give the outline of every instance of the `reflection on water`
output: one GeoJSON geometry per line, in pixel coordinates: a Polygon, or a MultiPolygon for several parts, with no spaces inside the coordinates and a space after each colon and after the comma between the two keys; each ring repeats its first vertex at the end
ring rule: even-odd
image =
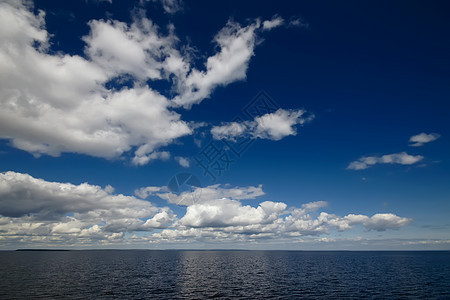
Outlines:
{"type": "Polygon", "coordinates": [[[126,251],[78,251],[56,252],[0,252],[0,298],[7,299],[60,298],[75,299],[119,299],[128,298],[141,299],[146,298],[169,299],[216,298],[271,298],[284,299],[304,297],[311,298],[359,298],[363,297],[376,298],[450,298],[450,252],[308,252],[286,251],[146,251],[128,250],[126,251]]]}

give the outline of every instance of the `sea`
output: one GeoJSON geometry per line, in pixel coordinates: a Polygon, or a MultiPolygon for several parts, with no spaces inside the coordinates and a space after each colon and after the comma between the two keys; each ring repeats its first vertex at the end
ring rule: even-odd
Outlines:
{"type": "Polygon", "coordinates": [[[235,250],[231,251],[155,250],[85,250],[81,251],[0,251],[0,299],[450,299],[450,251],[407,252],[399,251],[257,251],[235,250]]]}

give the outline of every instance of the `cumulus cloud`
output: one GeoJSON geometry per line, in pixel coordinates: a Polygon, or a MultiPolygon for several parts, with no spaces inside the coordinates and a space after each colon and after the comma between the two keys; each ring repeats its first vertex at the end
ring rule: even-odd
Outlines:
{"type": "Polygon", "coordinates": [[[189,107],[194,104],[199,103],[204,99],[209,97],[213,89],[220,85],[224,86],[232,82],[245,79],[248,66],[250,59],[254,54],[254,49],[256,44],[257,32],[261,25],[259,20],[257,20],[247,26],[243,27],[239,24],[230,20],[223,29],[215,36],[214,41],[220,48],[219,52],[207,59],[206,66],[206,70],[198,70],[193,68],[187,77],[178,83],[178,88],[180,95],[174,98],[173,102],[180,106],[189,107]]]}
{"type": "Polygon", "coordinates": [[[161,79],[162,63],[158,58],[162,55],[170,52],[177,39],[172,35],[166,36],[160,36],[158,33],[158,27],[151,22],[151,20],[141,17],[135,17],[135,21],[130,26],[126,23],[113,20],[93,20],[89,22],[90,30],[90,34],[82,39],[86,42],[86,47],[85,52],[91,59],[95,63],[110,74],[120,73],[127,74],[131,74],[142,80],[149,79],[161,79]]]}
{"type": "Polygon", "coordinates": [[[401,227],[407,225],[413,221],[408,218],[403,218],[390,213],[384,214],[377,214],[373,215],[370,219],[362,223],[368,230],[384,231],[388,229],[396,229],[401,227]]]}
{"type": "Polygon", "coordinates": [[[299,208],[288,208],[284,202],[265,201],[244,205],[241,201],[255,199],[265,194],[260,186],[236,187],[215,185],[202,188],[201,196],[197,202],[187,205],[185,214],[178,219],[168,207],[158,207],[143,199],[151,196],[163,198],[173,203],[178,199],[170,197],[166,187],[148,186],[134,192],[142,199],[115,193],[111,185],[104,188],[86,183],[75,185],[70,183],[50,182],[24,174],[13,172],[0,173],[0,240],[7,242],[15,241],[37,243],[71,245],[91,245],[98,242],[110,244],[118,243],[122,244],[139,242],[152,243],[204,240],[223,242],[230,241],[245,241],[263,239],[279,240],[283,239],[290,240],[303,237],[327,234],[332,230],[345,231],[361,225],[367,230],[381,231],[400,228],[408,224],[413,220],[390,213],[375,214],[371,216],[351,214],[342,217],[322,211],[328,204],[324,201],[305,203],[299,208]]]}
{"type": "Polygon", "coordinates": [[[160,147],[167,145],[177,138],[192,133],[188,124],[180,119],[180,115],[168,109],[169,101],[164,97],[148,87],[125,88],[119,91],[107,90],[103,84],[112,78],[123,72],[131,73],[138,78],[158,78],[158,68],[153,67],[148,51],[171,43],[164,39],[153,36],[155,29],[148,20],[134,23],[129,29],[124,23],[99,21],[91,22],[91,34],[84,40],[88,43],[87,52],[92,60],[87,60],[81,57],[61,54],[51,55],[45,51],[49,42],[49,34],[45,31],[44,12],[35,15],[25,6],[15,1],[14,5],[2,3],[0,7],[0,36],[4,42],[0,47],[1,82],[0,95],[0,137],[12,139],[12,145],[36,155],[46,154],[57,156],[62,152],[73,152],[108,158],[115,158],[137,146],[135,163],[139,164],[152,158],[147,156],[160,147]],[[36,42],[41,46],[38,50],[35,46],[36,42]],[[149,46],[153,41],[155,45],[149,46]]]}
{"type": "Polygon", "coordinates": [[[171,203],[179,205],[187,205],[205,203],[220,199],[243,200],[254,199],[265,194],[262,188],[262,185],[241,187],[233,187],[226,185],[215,184],[205,187],[195,187],[191,190],[184,191],[180,193],[171,192],[167,187],[163,187],[157,190],[153,187],[145,187],[135,191],[135,195],[143,196],[144,199],[151,195],[155,195],[162,199],[166,200],[171,203]]]}
{"type": "MultiPolygon", "coordinates": [[[[0,138],[11,140],[12,146],[39,156],[43,154],[57,156],[64,152],[80,153],[109,159],[120,157],[130,152],[135,154],[131,162],[136,165],[143,165],[154,159],[167,159],[168,155],[159,149],[172,143],[180,137],[192,134],[196,124],[183,121],[180,114],[172,110],[174,106],[188,107],[207,98],[217,86],[223,86],[235,81],[245,79],[249,61],[253,55],[258,33],[262,31],[260,21],[256,20],[245,26],[231,21],[213,38],[219,47],[219,51],[206,59],[206,70],[198,70],[192,67],[189,56],[183,52],[173,26],[169,26],[166,34],[161,34],[159,27],[146,17],[144,11],[136,11],[131,24],[113,20],[91,20],[88,24],[91,31],[84,37],[86,58],[80,56],[50,52],[50,36],[45,27],[45,12],[39,11],[35,14],[30,2],[17,0],[0,3],[0,37],[2,41],[0,48],[0,138]],[[151,88],[152,80],[167,80],[171,82],[174,97],[170,99],[151,88]],[[132,82],[131,87],[119,84],[125,80],[132,82]],[[109,83],[114,83],[115,88],[108,88],[109,83]]],[[[179,1],[163,1],[164,6],[173,11],[179,1]]]]}
{"type": "Polygon", "coordinates": [[[303,118],[306,112],[305,110],[289,110],[279,109],[275,112],[256,117],[253,121],[235,122],[226,123],[220,126],[214,126],[211,130],[214,139],[219,139],[234,140],[240,136],[247,136],[253,138],[267,139],[276,141],[288,136],[297,134],[296,125],[301,125],[312,120],[314,116],[312,115],[303,118]]]}
{"type": "Polygon", "coordinates": [[[368,168],[376,164],[392,164],[411,165],[416,163],[422,160],[423,156],[419,155],[413,156],[415,155],[410,155],[405,152],[400,152],[402,153],[398,153],[380,156],[381,157],[373,156],[368,156],[362,157],[356,161],[351,162],[346,169],[355,170],[363,170],[368,168]]]}
{"type": "Polygon", "coordinates": [[[215,227],[242,226],[256,224],[265,224],[278,218],[280,214],[284,212],[287,206],[283,203],[279,202],[277,203],[269,201],[262,202],[257,208],[252,207],[248,205],[244,206],[238,201],[227,199],[220,199],[203,203],[197,203],[188,207],[186,213],[180,221],[181,224],[192,227],[215,227]]]}
{"type": "Polygon", "coordinates": [[[118,238],[128,232],[141,231],[151,231],[156,228],[166,228],[174,221],[175,216],[168,207],[157,207],[146,201],[120,194],[113,194],[113,189],[109,186],[104,188],[86,183],[76,185],[68,183],[51,182],[36,178],[29,175],[13,172],[0,173],[0,217],[2,221],[1,230],[3,236],[49,236],[65,239],[90,238],[99,239],[118,238]]]}
{"type": "Polygon", "coordinates": [[[305,203],[299,208],[287,209],[287,205],[282,202],[264,201],[255,206],[242,204],[241,200],[250,200],[265,195],[261,185],[257,186],[239,187],[224,186],[217,184],[202,188],[196,188],[192,191],[186,191],[180,194],[172,193],[165,188],[148,187],[135,192],[144,196],[157,196],[171,203],[187,206],[186,214],[177,222],[174,228],[163,232],[162,236],[167,235],[173,238],[184,238],[188,235],[192,237],[203,237],[210,235],[214,236],[227,237],[231,235],[252,235],[266,238],[270,237],[275,238],[279,236],[305,236],[326,234],[334,228],[340,231],[351,230],[354,226],[361,225],[368,230],[384,231],[390,229],[397,229],[410,223],[411,219],[399,217],[392,213],[376,214],[372,216],[350,214],[342,217],[324,212],[316,213],[328,205],[327,201],[320,201],[305,203]]]}
{"type": "Polygon", "coordinates": [[[266,114],[260,117],[255,117],[256,126],[252,134],[254,137],[264,139],[279,140],[286,136],[292,135],[296,135],[296,130],[294,125],[302,125],[306,122],[310,121],[313,116],[310,116],[306,118],[302,118],[306,111],[302,110],[287,110],[279,109],[274,113],[266,114]]]}
{"type": "Polygon", "coordinates": [[[363,225],[367,230],[384,231],[391,229],[397,229],[401,227],[405,226],[411,223],[412,219],[400,217],[394,214],[390,213],[384,213],[382,214],[376,214],[371,217],[364,215],[360,215],[350,214],[344,217],[338,217],[334,215],[326,215],[327,221],[329,224],[335,227],[339,230],[342,231],[350,229],[354,225],[363,225]]]}
{"type": "Polygon", "coordinates": [[[440,136],[440,134],[434,133],[427,134],[425,133],[421,133],[410,137],[409,142],[410,142],[410,146],[417,147],[423,146],[426,142],[427,143],[437,140],[440,136]]]}
{"type": "Polygon", "coordinates": [[[237,242],[271,240],[290,242],[308,237],[320,236],[325,234],[329,234],[331,230],[346,231],[356,226],[362,226],[368,231],[373,230],[381,232],[387,230],[397,229],[412,223],[411,219],[397,216],[393,214],[376,214],[372,216],[350,214],[342,217],[324,212],[316,212],[328,204],[322,201],[307,203],[300,208],[288,209],[285,203],[268,201],[262,202],[256,207],[245,205],[235,200],[221,199],[206,203],[190,205],[185,215],[177,222],[177,226],[172,229],[166,229],[158,233],[153,234],[154,238],[170,241],[188,241],[197,240],[204,241],[211,240],[219,242],[230,241],[237,242]]]}

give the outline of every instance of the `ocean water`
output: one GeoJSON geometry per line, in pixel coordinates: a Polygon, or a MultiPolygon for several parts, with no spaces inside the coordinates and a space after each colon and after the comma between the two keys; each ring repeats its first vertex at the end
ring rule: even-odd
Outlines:
{"type": "Polygon", "coordinates": [[[0,299],[211,299],[292,299],[305,298],[309,299],[352,298],[403,299],[450,299],[450,252],[401,252],[261,251],[177,251],[113,250],[109,251],[0,251],[0,299]]]}

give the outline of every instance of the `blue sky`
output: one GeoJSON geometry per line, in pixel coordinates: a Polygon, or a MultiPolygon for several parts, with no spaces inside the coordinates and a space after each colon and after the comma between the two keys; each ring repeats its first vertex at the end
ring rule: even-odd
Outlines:
{"type": "Polygon", "coordinates": [[[448,249],[450,243],[449,100],[450,50],[448,4],[441,1],[357,1],[342,3],[331,1],[222,2],[166,0],[152,1],[46,1],[24,2],[11,0],[0,3],[0,162],[0,236],[3,250],[21,247],[92,248],[156,248],[337,249],[448,249]],[[176,192],[168,183],[181,172],[199,180],[201,186],[184,185],[176,192]],[[213,144],[219,152],[208,164],[214,178],[198,165],[213,144]],[[268,99],[273,103],[272,109],[245,114],[268,99]],[[232,151],[241,142],[252,144],[237,157],[232,151]],[[219,175],[216,166],[224,167],[219,175]]]}

